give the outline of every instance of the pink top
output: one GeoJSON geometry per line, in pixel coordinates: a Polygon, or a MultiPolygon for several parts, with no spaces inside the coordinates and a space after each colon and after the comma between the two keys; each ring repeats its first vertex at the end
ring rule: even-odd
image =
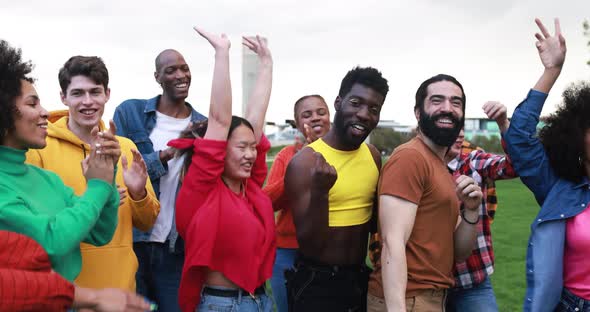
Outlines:
{"type": "Polygon", "coordinates": [[[590,217],[590,205],[588,205],[584,211],[577,215],[567,220],[566,229],[566,240],[564,258],[564,286],[575,295],[586,300],[590,300],[590,217]]]}

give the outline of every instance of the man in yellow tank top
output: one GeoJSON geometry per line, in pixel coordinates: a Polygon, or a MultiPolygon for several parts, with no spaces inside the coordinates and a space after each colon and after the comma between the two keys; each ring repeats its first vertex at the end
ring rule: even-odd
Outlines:
{"type": "Polygon", "coordinates": [[[290,161],[285,178],[285,193],[292,208],[299,246],[299,250],[294,269],[286,271],[289,311],[365,311],[369,269],[365,265],[369,232],[373,223],[375,197],[381,163],[380,155],[376,148],[364,142],[379,121],[381,108],[389,89],[387,82],[378,70],[369,67],[365,68],[356,67],[347,73],[343,80],[334,104],[335,110],[334,125],[327,134],[302,150],[290,161]]]}

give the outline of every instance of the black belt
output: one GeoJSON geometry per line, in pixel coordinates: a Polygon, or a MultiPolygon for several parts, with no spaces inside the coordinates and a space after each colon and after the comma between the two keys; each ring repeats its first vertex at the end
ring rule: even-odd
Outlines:
{"type": "Polygon", "coordinates": [[[239,297],[240,294],[244,297],[248,296],[253,297],[253,296],[265,294],[265,287],[263,286],[257,287],[252,295],[247,291],[243,289],[221,289],[213,288],[205,286],[203,289],[203,294],[220,297],[239,297]]]}
{"type": "Polygon", "coordinates": [[[299,253],[296,258],[294,265],[295,269],[306,269],[318,272],[331,273],[363,273],[369,271],[369,268],[364,264],[335,265],[328,264],[312,259],[306,257],[299,253]]]}

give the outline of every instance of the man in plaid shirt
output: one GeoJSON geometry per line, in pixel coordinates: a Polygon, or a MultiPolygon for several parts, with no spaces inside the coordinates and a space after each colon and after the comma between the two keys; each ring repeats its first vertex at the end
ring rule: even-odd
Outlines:
{"type": "MultiPolygon", "coordinates": [[[[449,170],[454,175],[467,175],[477,181],[485,195],[482,199],[480,215],[482,221],[477,226],[477,245],[470,256],[464,261],[456,262],[454,270],[455,286],[449,292],[447,300],[447,310],[460,312],[465,311],[498,311],[495,296],[489,278],[493,272],[494,256],[490,226],[492,222],[497,204],[494,181],[500,179],[508,179],[516,177],[509,158],[505,156],[486,153],[480,149],[476,148],[465,152],[465,145],[470,146],[469,142],[465,144],[463,131],[462,130],[456,142],[450,149],[446,158],[449,170]]],[[[509,124],[506,113],[506,107],[499,102],[487,102],[483,107],[489,118],[495,119],[503,134],[508,128],[509,124]]]]}

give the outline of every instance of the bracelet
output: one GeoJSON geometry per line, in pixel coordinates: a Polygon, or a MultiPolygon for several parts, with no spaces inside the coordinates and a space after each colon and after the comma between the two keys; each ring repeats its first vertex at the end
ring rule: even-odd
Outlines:
{"type": "Polygon", "coordinates": [[[473,222],[469,221],[465,216],[464,214],[465,210],[466,209],[462,209],[461,212],[461,218],[467,223],[471,225],[476,225],[480,220],[480,216],[479,213],[477,219],[473,222]]]}

